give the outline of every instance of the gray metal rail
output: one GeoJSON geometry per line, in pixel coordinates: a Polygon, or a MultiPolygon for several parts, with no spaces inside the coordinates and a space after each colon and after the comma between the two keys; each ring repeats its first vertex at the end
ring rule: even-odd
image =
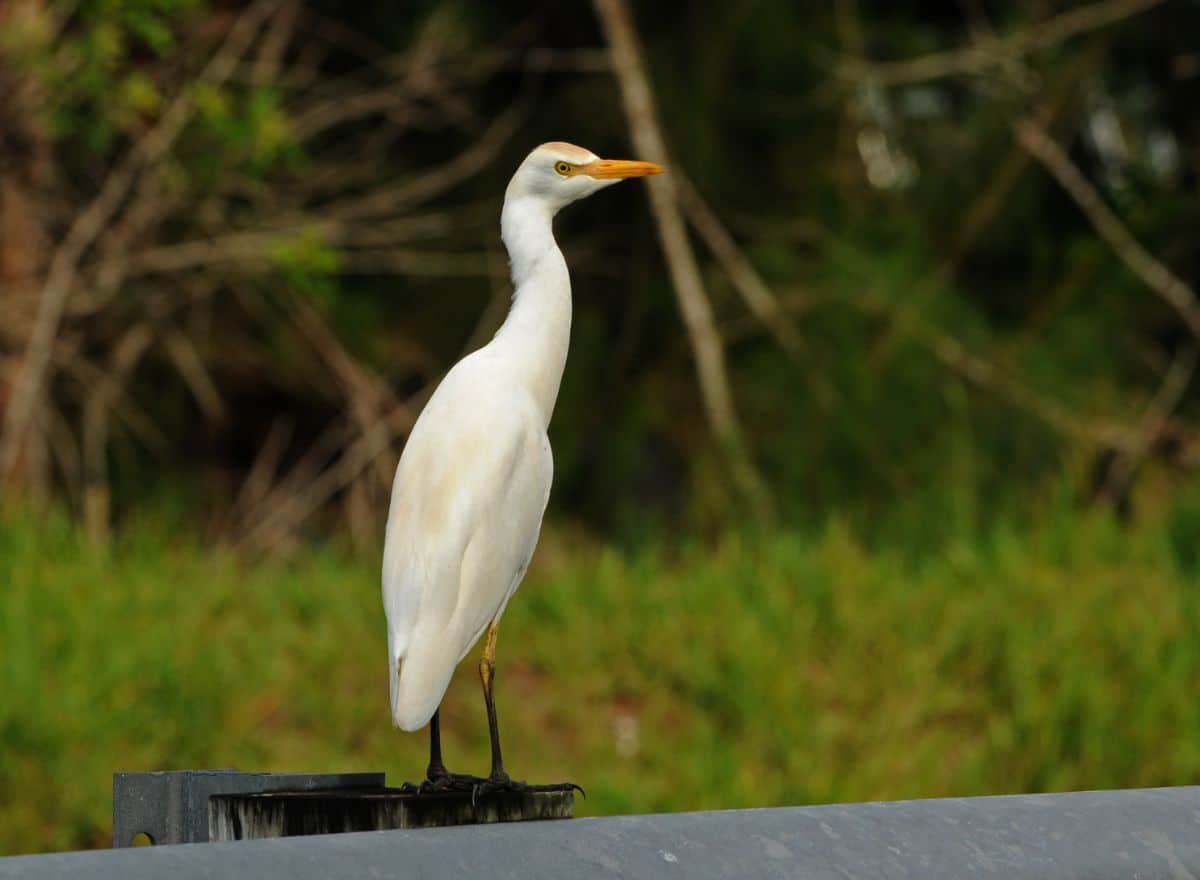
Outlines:
{"type": "Polygon", "coordinates": [[[735,878],[960,878],[978,876],[1013,878],[1200,878],[1200,787],[897,802],[604,818],[421,830],[357,833],[232,843],[216,843],[20,857],[0,858],[0,878],[72,878],[136,880],[143,877],[196,878],[395,878],[490,877],[529,880],[570,877],[681,878],[700,880],[735,878]]]}

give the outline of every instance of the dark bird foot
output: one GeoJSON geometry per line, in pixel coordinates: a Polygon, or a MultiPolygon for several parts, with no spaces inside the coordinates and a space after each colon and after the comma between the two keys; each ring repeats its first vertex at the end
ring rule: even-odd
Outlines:
{"type": "Polygon", "coordinates": [[[480,798],[492,793],[503,792],[526,793],[541,793],[577,791],[586,798],[586,793],[582,787],[577,784],[568,782],[549,784],[532,784],[512,779],[505,774],[501,776],[492,776],[481,780],[471,789],[473,805],[480,798]]]}
{"type": "Polygon", "coordinates": [[[473,792],[477,786],[488,781],[485,777],[447,772],[431,774],[418,785],[407,781],[399,789],[405,793],[419,795],[452,792],[473,792]]]}
{"type": "Polygon", "coordinates": [[[471,794],[473,804],[478,802],[479,798],[495,793],[543,793],[577,791],[586,798],[586,793],[582,787],[577,784],[569,782],[549,784],[533,784],[511,779],[507,774],[485,777],[441,771],[431,774],[419,784],[404,782],[400,788],[403,793],[419,795],[458,792],[471,794]]]}

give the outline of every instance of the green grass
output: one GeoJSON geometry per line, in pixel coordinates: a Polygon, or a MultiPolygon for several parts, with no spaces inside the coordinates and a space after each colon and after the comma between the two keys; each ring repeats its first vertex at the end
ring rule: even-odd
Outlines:
{"type": "MultiPolygon", "coordinates": [[[[589,792],[578,811],[595,814],[1200,782],[1200,584],[1180,560],[1178,528],[1125,533],[1105,518],[1070,516],[1039,526],[953,541],[921,558],[865,545],[836,524],[810,535],[781,534],[628,554],[583,544],[566,533],[550,534],[501,628],[497,689],[508,764],[517,777],[579,781],[589,792]]],[[[384,635],[375,564],[326,547],[294,561],[247,564],[172,527],[131,523],[108,552],[91,549],[68,521],[54,516],[0,520],[0,853],[107,845],[113,770],[209,767],[299,771],[386,770],[393,784],[424,770],[426,737],[395,732],[388,722],[384,635]]],[[[464,663],[444,705],[445,755],[453,770],[483,772],[487,761],[486,727],[472,663],[464,663]]]]}

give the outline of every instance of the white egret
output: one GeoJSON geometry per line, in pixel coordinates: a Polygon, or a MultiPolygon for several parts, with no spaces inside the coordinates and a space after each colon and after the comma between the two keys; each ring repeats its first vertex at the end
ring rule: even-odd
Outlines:
{"type": "Polygon", "coordinates": [[[423,787],[440,789],[464,786],[493,788],[528,787],[510,780],[503,767],[494,700],[496,627],[533,554],[551,487],[553,464],[547,433],[567,355],[572,311],[569,271],[552,234],[552,219],[561,208],[623,179],[661,173],[662,167],[648,162],[600,159],[588,150],[557,141],[536,147],[517,169],[506,190],[500,232],[509,256],[514,293],[510,312],[491,342],[461,360],[449,371],[428,402],[410,434],[395,474],[383,556],[382,591],[387,619],[391,708],[394,725],[409,732],[430,723],[430,761],[423,787]],[[479,670],[488,718],[492,755],[491,774],[485,779],[448,773],[441,757],[438,710],[455,668],[486,630],[487,636],[479,670]]]}

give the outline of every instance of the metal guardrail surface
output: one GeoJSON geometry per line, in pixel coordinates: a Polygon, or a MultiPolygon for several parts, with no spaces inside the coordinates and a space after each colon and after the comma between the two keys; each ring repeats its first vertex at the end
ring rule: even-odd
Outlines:
{"type": "Polygon", "coordinates": [[[519,880],[603,877],[721,880],[728,878],[959,878],[981,876],[1012,878],[1200,878],[1200,787],[916,801],[603,818],[407,831],[395,831],[0,858],[0,878],[72,878],[136,880],[141,877],[198,878],[389,878],[492,877],[519,880]]]}

